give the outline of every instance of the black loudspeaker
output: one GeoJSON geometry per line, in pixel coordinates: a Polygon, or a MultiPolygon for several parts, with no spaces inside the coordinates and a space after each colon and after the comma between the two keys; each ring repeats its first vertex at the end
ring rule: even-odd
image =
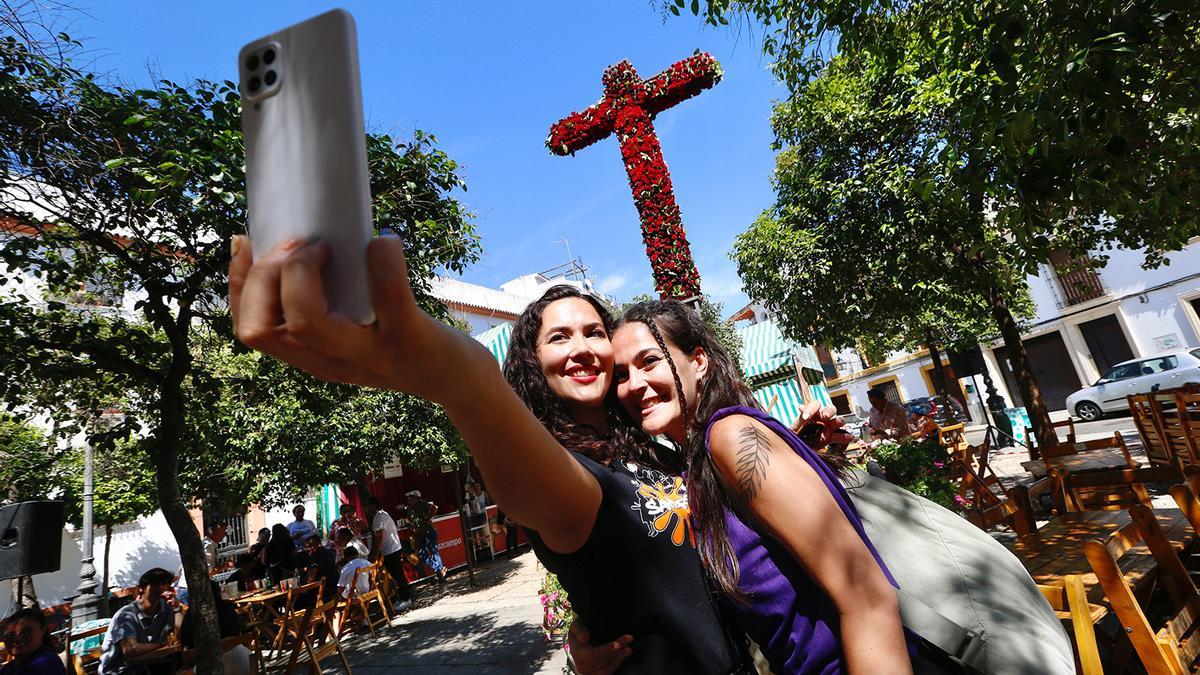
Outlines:
{"type": "Polygon", "coordinates": [[[58,571],[61,564],[61,544],[64,525],[64,504],[60,501],[28,501],[0,507],[0,580],[58,571]]]}
{"type": "Polygon", "coordinates": [[[977,346],[969,349],[961,350],[947,350],[946,354],[956,377],[963,378],[982,374],[986,371],[986,366],[981,349],[977,346]]]}

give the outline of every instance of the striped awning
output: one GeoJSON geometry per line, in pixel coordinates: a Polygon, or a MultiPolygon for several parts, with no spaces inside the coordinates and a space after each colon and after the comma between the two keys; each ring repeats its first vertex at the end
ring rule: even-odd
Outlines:
{"type": "Polygon", "coordinates": [[[793,357],[799,345],[785,338],[774,320],[768,320],[738,329],[743,342],[741,357],[741,366],[744,377],[750,381],[776,375],[778,371],[784,372],[788,371],[795,372],[793,357]]]}
{"type": "Polygon", "coordinates": [[[473,338],[483,344],[492,354],[502,368],[507,353],[512,331],[512,325],[509,323],[503,323],[479,334],[473,338]]]}
{"type": "Polygon", "coordinates": [[[754,397],[763,410],[785,424],[790,425],[798,418],[800,410],[804,402],[799,383],[793,378],[779,381],[753,390],[754,397]]]}

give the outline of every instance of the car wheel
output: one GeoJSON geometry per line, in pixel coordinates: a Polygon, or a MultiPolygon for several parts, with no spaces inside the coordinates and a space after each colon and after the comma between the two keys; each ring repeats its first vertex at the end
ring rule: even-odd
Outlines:
{"type": "Polygon", "coordinates": [[[1098,420],[1102,417],[1103,413],[1099,406],[1092,402],[1088,401],[1083,401],[1076,405],[1075,413],[1083,420],[1089,422],[1098,420]]]}

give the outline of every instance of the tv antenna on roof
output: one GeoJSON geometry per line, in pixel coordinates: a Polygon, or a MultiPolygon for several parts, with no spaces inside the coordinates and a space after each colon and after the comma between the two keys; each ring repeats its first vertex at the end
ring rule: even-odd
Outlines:
{"type": "Polygon", "coordinates": [[[569,241],[565,238],[553,242],[553,243],[566,245],[569,260],[566,263],[555,266],[539,273],[542,277],[551,278],[559,276],[563,276],[569,279],[583,280],[586,281],[589,268],[583,264],[582,260],[572,256],[569,241]]]}

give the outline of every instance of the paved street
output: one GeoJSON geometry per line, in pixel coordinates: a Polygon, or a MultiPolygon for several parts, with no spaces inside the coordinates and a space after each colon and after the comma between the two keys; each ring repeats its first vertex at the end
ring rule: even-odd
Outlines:
{"type": "MultiPolygon", "coordinates": [[[[1081,441],[1094,439],[1112,435],[1113,431],[1121,431],[1128,443],[1136,441],[1136,430],[1131,415],[1127,412],[1111,414],[1095,422],[1088,423],[1076,422],[1076,428],[1077,440],[1081,441]]],[[[971,444],[976,445],[984,439],[986,432],[986,427],[968,427],[967,438],[971,444]]],[[[1051,412],[1051,419],[1056,422],[1067,419],[1068,415],[1067,410],[1051,412]]],[[[1060,431],[1060,435],[1066,432],[1060,431]]]]}
{"type": "Polygon", "coordinates": [[[536,565],[535,555],[528,551],[514,559],[487,563],[476,574],[476,587],[469,586],[465,571],[457,573],[444,585],[423,584],[417,588],[417,608],[395,619],[391,627],[382,629],[376,637],[355,634],[344,642],[354,674],[369,675],[403,672],[407,675],[457,674],[484,675],[547,673],[560,673],[565,664],[565,655],[561,648],[546,645],[541,630],[541,609],[538,592],[544,570],[536,565]]]}

